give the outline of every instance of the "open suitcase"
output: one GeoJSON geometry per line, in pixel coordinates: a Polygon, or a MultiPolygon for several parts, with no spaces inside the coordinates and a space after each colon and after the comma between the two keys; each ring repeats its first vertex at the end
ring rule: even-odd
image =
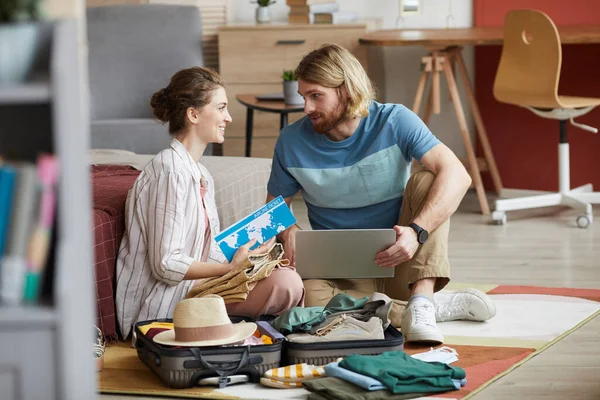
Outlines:
{"type": "MultiPolygon", "coordinates": [[[[159,344],[144,335],[139,327],[155,322],[172,322],[172,319],[160,319],[156,320],[138,322],[135,326],[136,338],[135,345],[138,356],[160,379],[172,388],[185,388],[197,386],[201,380],[214,377],[218,378],[218,386],[222,388],[229,384],[233,375],[237,376],[244,375],[248,377],[248,381],[258,383],[266,370],[280,367],[282,347],[282,342],[273,340],[273,344],[269,345],[245,346],[184,347],[175,348],[159,344]]],[[[272,337],[272,335],[262,327],[257,325],[262,334],[272,337]]]]}
{"type": "Polygon", "coordinates": [[[287,365],[300,364],[304,363],[312,365],[325,365],[329,363],[334,362],[339,358],[353,354],[370,355],[374,355],[389,351],[403,351],[404,345],[404,337],[401,332],[391,325],[384,331],[385,338],[377,340],[359,340],[311,343],[297,343],[289,341],[283,342],[283,349],[282,364],[287,365]]]}

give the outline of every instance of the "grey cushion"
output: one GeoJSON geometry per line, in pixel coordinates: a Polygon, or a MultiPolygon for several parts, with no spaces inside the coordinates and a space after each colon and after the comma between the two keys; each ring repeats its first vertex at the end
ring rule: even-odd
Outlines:
{"type": "Polygon", "coordinates": [[[194,6],[164,5],[116,5],[87,8],[87,23],[89,47],[89,68],[91,119],[96,120],[128,118],[152,118],[152,113],[148,102],[154,92],[167,85],[171,76],[180,69],[203,65],[202,48],[202,29],[199,9],[194,6]]]}
{"type": "MultiPolygon", "coordinates": [[[[118,149],[131,151],[140,154],[155,154],[168,147],[172,138],[168,133],[167,125],[163,125],[155,120],[151,119],[119,119],[111,120],[93,121],[91,125],[91,148],[96,149],[118,149]]],[[[213,145],[209,144],[204,154],[211,155],[213,151],[213,145]]]]}
{"type": "Polygon", "coordinates": [[[141,154],[155,154],[168,147],[171,139],[166,125],[163,125],[152,119],[120,119],[114,120],[93,121],[91,125],[91,147],[97,149],[119,149],[132,151],[141,154]]]}

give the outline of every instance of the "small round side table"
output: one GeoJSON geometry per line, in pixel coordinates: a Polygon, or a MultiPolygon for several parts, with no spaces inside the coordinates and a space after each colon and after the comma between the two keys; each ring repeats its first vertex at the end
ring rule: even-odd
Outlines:
{"type": "Polygon", "coordinates": [[[241,94],[236,96],[236,99],[247,108],[246,127],[246,136],[245,157],[251,157],[251,145],[253,130],[253,124],[254,110],[280,114],[280,130],[288,124],[288,114],[295,112],[304,112],[304,105],[287,105],[281,100],[268,101],[262,100],[258,100],[255,94],[241,94]]]}

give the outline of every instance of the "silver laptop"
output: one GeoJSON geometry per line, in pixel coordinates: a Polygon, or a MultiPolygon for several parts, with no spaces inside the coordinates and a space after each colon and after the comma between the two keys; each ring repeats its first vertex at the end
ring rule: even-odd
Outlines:
{"type": "Polygon", "coordinates": [[[371,278],[394,277],[394,268],[390,268],[377,266],[374,262],[376,254],[394,244],[396,239],[396,232],[392,229],[358,229],[356,230],[310,230],[298,231],[296,235],[296,270],[303,279],[314,278],[371,278]]]}

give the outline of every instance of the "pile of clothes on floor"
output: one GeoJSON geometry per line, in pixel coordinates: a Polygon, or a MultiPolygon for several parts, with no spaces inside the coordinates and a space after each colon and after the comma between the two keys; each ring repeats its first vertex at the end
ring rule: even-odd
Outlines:
{"type": "MultiPolygon", "coordinates": [[[[409,356],[403,351],[390,351],[375,355],[350,354],[325,365],[296,364],[266,371],[260,383],[270,387],[286,389],[303,387],[311,392],[310,400],[330,399],[405,399],[460,389],[467,382],[464,369],[448,365],[458,360],[458,353],[448,346],[409,356]]],[[[294,343],[318,343],[385,339],[386,330],[390,324],[389,315],[392,305],[391,299],[384,294],[374,293],[371,297],[358,299],[345,294],[337,294],[325,307],[292,308],[272,321],[271,325],[276,331],[272,336],[283,335],[287,341],[294,343]]]]}
{"type": "MultiPolygon", "coordinates": [[[[248,357],[259,353],[268,358],[268,345],[278,346],[278,353],[283,348],[281,364],[278,359],[264,362],[260,383],[265,386],[282,389],[303,387],[311,392],[309,399],[403,399],[456,390],[467,384],[464,369],[448,365],[459,359],[456,350],[445,347],[410,356],[403,351],[402,335],[390,323],[389,315],[393,301],[381,292],[358,299],[342,293],[335,296],[323,307],[294,307],[274,319],[233,323],[226,312],[223,298],[214,294],[184,300],[177,305],[172,321],[149,321],[137,324],[136,331],[146,344],[138,347],[138,352],[143,352],[149,344],[164,346],[157,354],[172,349],[195,349],[188,356],[186,351],[168,355],[173,358],[180,357],[181,361],[196,362],[201,347],[208,347],[207,355],[219,352],[216,347],[224,346],[223,361],[230,355],[239,364],[239,356],[231,351],[236,347],[248,357]],[[290,356],[292,348],[301,349],[295,356],[290,356]],[[323,365],[311,365],[309,360],[317,360],[323,365]],[[270,365],[288,365],[274,369],[270,365]],[[264,345],[265,353],[256,350],[264,345]]],[[[168,385],[176,387],[187,384],[193,386],[196,382],[171,382],[167,379],[168,385]]],[[[150,367],[154,369],[168,367],[151,362],[150,367]]],[[[219,385],[225,385],[228,379],[219,379],[219,385]]]]}
{"type": "Polygon", "coordinates": [[[401,351],[388,352],[378,355],[350,355],[324,366],[300,364],[283,367],[266,371],[260,383],[266,386],[285,389],[303,387],[311,392],[308,400],[335,399],[407,399],[433,394],[457,390],[466,384],[466,372],[461,368],[448,365],[458,359],[456,350],[446,347],[410,356],[401,351]]]}

